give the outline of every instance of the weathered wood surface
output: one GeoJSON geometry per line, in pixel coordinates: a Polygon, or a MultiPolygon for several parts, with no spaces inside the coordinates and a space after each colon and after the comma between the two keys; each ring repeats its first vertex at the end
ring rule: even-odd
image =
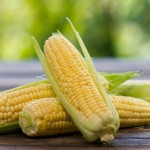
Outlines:
{"type": "Polygon", "coordinates": [[[114,140],[112,141],[106,145],[104,145],[100,143],[89,143],[85,141],[79,133],[66,135],[57,136],[53,137],[37,138],[30,138],[25,136],[22,132],[14,134],[6,135],[0,135],[0,150],[4,149],[19,150],[24,150],[28,149],[33,150],[49,150],[53,149],[58,150],[58,149],[65,150],[65,149],[70,150],[75,150],[79,149],[84,150],[82,149],[93,150],[103,149],[106,150],[144,150],[150,150],[150,127],[146,127],[144,128],[135,128],[125,129],[119,130],[114,140]]]}
{"type": "MultiPolygon", "coordinates": [[[[150,150],[150,127],[143,128],[132,128],[119,130],[117,134],[115,139],[105,146],[100,143],[96,143],[92,144],[86,142],[79,133],[67,135],[53,137],[41,138],[29,138],[25,136],[22,132],[8,135],[0,135],[0,150],[6,149],[19,150],[24,150],[28,149],[35,150],[49,150],[53,149],[58,150],[58,149],[65,150],[65,149],[69,150],[82,149],[93,150],[97,149],[112,150],[150,150]]],[[[0,62],[0,91],[1,91],[24,84],[34,81],[37,77],[44,74],[41,65],[36,61],[28,61],[24,62],[0,62]]],[[[141,76],[136,79],[144,79],[142,80],[150,79],[150,62],[148,61],[119,60],[109,59],[104,59],[100,60],[96,59],[94,62],[96,67],[98,71],[112,72],[135,71],[141,71],[145,73],[141,76]]]]}

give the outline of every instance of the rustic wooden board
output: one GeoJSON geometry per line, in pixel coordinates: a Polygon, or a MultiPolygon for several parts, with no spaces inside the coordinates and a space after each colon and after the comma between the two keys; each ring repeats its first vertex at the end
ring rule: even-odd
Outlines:
{"type": "MultiPolygon", "coordinates": [[[[150,127],[141,128],[131,128],[119,130],[117,134],[115,139],[108,144],[104,145],[100,143],[95,143],[91,144],[86,142],[79,133],[52,137],[42,138],[29,138],[21,132],[13,134],[7,135],[0,135],[0,150],[6,149],[9,150],[25,150],[29,149],[34,150],[53,150],[51,149],[59,150],[57,149],[66,150],[74,150],[78,149],[83,150],[83,149],[92,150],[102,150],[100,149],[107,150],[150,150],[150,127]]],[[[0,91],[1,91],[24,84],[34,81],[37,77],[43,75],[43,70],[39,62],[35,61],[25,61],[23,62],[0,62],[0,91]]],[[[94,62],[96,67],[98,71],[112,72],[135,71],[139,71],[146,72],[141,76],[136,79],[144,79],[142,80],[150,79],[150,61],[128,60],[104,59],[100,60],[95,58],[94,62]]]]}
{"type": "Polygon", "coordinates": [[[30,138],[26,136],[21,132],[15,134],[5,135],[1,135],[0,138],[0,149],[5,149],[3,148],[16,150],[17,149],[51,149],[63,149],[61,150],[68,149],[72,150],[79,149],[86,149],[90,150],[103,149],[117,150],[122,149],[135,149],[139,150],[144,149],[150,149],[150,127],[145,127],[147,128],[137,128],[121,129],[117,134],[115,139],[106,145],[105,145],[101,143],[89,143],[85,141],[86,140],[82,138],[81,134],[77,133],[52,137],[38,138],[30,138]]]}

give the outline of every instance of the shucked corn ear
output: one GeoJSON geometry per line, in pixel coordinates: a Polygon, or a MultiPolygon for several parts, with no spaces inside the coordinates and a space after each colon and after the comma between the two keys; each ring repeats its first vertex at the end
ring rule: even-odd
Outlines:
{"type": "Polygon", "coordinates": [[[150,102],[150,80],[129,80],[131,81],[127,81],[119,86],[112,90],[113,93],[115,93],[123,95],[130,96],[138,98],[141,98],[145,100],[150,102]]]}
{"type": "MultiPolygon", "coordinates": [[[[35,99],[44,98],[55,96],[54,92],[52,88],[47,79],[43,79],[45,80],[34,81],[34,83],[27,84],[10,90],[5,91],[0,93],[0,96],[1,104],[3,103],[4,105],[0,105],[1,109],[0,110],[0,114],[1,118],[0,123],[0,134],[6,134],[18,131],[20,129],[18,123],[18,114],[22,107],[27,103],[31,101],[34,101],[35,99]],[[9,113],[7,112],[10,108],[11,109],[9,113]],[[9,109],[8,107],[9,105],[9,109]],[[20,106],[20,110],[19,108],[20,106]]],[[[99,73],[104,75],[99,76],[105,89],[108,90],[113,87],[114,88],[118,83],[122,84],[121,83],[129,78],[131,78],[137,76],[137,73],[135,72],[129,72],[113,74],[107,73],[101,73],[103,72],[99,73]],[[116,81],[116,77],[117,79],[119,75],[119,80],[116,81]],[[110,81],[110,85],[109,83],[110,81]]]]}
{"type": "Polygon", "coordinates": [[[146,100],[131,97],[125,96],[120,96],[112,95],[111,97],[115,107],[116,107],[117,110],[120,118],[121,126],[122,127],[130,127],[134,126],[149,125],[150,123],[150,103],[145,101],[146,100]]]}
{"type": "Polygon", "coordinates": [[[61,103],[65,109],[72,119],[74,123],[88,141],[95,141],[99,139],[103,142],[106,142],[113,139],[115,134],[119,127],[119,117],[117,112],[109,96],[104,89],[93,64],[89,55],[78,33],[74,28],[72,24],[71,25],[78,39],[86,59],[84,60],[83,58],[74,46],[63,36],[59,34],[55,34],[48,39],[45,44],[44,49],[45,55],[43,54],[35,40],[34,41],[34,45],[38,56],[41,62],[45,72],[55,92],[61,103]]]}
{"type": "Polygon", "coordinates": [[[22,108],[24,109],[20,112],[19,119],[19,124],[22,129],[23,132],[29,136],[41,136],[56,135],[60,134],[69,133],[77,131],[77,129],[71,119],[62,106],[57,98],[45,98],[43,99],[37,100],[36,103],[29,103],[22,108]]]}
{"type": "Polygon", "coordinates": [[[42,80],[44,81],[38,81],[22,86],[9,90],[0,93],[0,133],[9,133],[14,131],[18,129],[17,122],[19,117],[19,113],[22,109],[23,106],[28,103],[35,100],[48,97],[54,97],[55,95],[54,91],[53,91],[51,86],[47,80],[42,80]]]}
{"type": "MultiPolygon", "coordinates": [[[[31,136],[49,136],[76,132],[78,131],[71,119],[62,106],[57,98],[44,98],[46,99],[42,99],[32,102],[31,102],[24,106],[22,111],[20,114],[19,119],[19,123],[22,130],[26,135],[31,136]]],[[[116,108],[119,114],[120,120],[120,127],[128,127],[146,125],[150,124],[150,103],[147,102],[143,100],[130,97],[112,95],[111,97],[114,105],[116,108]]]]}

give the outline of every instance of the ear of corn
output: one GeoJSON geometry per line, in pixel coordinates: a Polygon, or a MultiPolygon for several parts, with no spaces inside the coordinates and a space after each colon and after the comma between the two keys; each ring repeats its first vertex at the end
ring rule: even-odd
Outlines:
{"type": "Polygon", "coordinates": [[[43,54],[38,45],[34,39],[34,45],[38,56],[40,60],[50,82],[55,92],[61,103],[65,109],[72,119],[75,124],[82,133],[85,138],[89,141],[94,141],[100,138],[100,140],[106,142],[113,139],[114,134],[118,130],[119,126],[119,117],[109,97],[105,91],[100,81],[95,69],[82,41],[79,38],[79,42],[81,42],[81,46],[86,57],[86,61],[84,60],[73,45],[61,35],[55,34],[46,41],[44,50],[46,55],[43,54]]]}
{"type": "Polygon", "coordinates": [[[38,100],[35,102],[29,103],[25,106],[23,108],[22,112],[20,112],[19,123],[22,128],[22,131],[29,136],[42,136],[55,135],[67,133],[71,133],[75,131],[77,131],[77,129],[71,120],[71,119],[64,109],[60,103],[57,98],[47,98],[39,100],[38,100]]]}
{"type": "Polygon", "coordinates": [[[150,80],[130,80],[132,81],[128,81],[122,84],[111,91],[112,93],[116,93],[121,95],[130,96],[138,98],[141,98],[145,100],[150,102],[150,80]]]}
{"type": "Polygon", "coordinates": [[[145,101],[145,100],[140,99],[126,96],[120,96],[112,95],[111,97],[115,107],[116,107],[117,110],[120,118],[121,126],[122,127],[131,127],[136,126],[149,125],[150,123],[150,103],[145,101]]]}
{"type": "MultiPolygon", "coordinates": [[[[62,106],[57,98],[44,98],[46,99],[42,99],[32,102],[28,103],[27,105],[23,107],[23,109],[19,116],[19,123],[24,133],[29,136],[49,136],[62,134],[69,133],[77,132],[78,130],[73,123],[71,119],[62,106]]],[[[120,128],[137,126],[149,125],[150,123],[150,103],[147,102],[143,100],[130,97],[111,95],[111,96],[113,103],[117,110],[120,118],[120,128]]]]}
{"type": "Polygon", "coordinates": [[[55,96],[55,94],[51,86],[47,80],[42,80],[44,81],[39,81],[35,82],[22,86],[9,90],[0,93],[0,133],[11,133],[9,132],[14,131],[18,128],[17,127],[15,128],[16,121],[18,121],[19,116],[19,112],[21,111],[23,106],[28,103],[35,100],[47,97],[51,97],[55,96]],[[12,126],[12,130],[11,128],[12,126]]]}

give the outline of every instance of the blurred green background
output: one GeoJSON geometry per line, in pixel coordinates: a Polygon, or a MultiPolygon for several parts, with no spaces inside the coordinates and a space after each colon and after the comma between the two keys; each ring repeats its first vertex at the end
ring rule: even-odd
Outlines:
{"type": "Polygon", "coordinates": [[[82,0],[0,0],[0,60],[11,60],[30,59],[37,58],[33,48],[31,40],[31,36],[35,36],[39,42],[40,46],[43,47],[45,41],[52,33],[57,31],[57,28],[60,31],[71,41],[78,47],[78,45],[73,33],[68,23],[65,18],[67,16],[70,18],[77,29],[80,33],[92,57],[113,57],[145,59],[150,59],[150,16],[149,18],[150,10],[150,0],[82,0]]]}

